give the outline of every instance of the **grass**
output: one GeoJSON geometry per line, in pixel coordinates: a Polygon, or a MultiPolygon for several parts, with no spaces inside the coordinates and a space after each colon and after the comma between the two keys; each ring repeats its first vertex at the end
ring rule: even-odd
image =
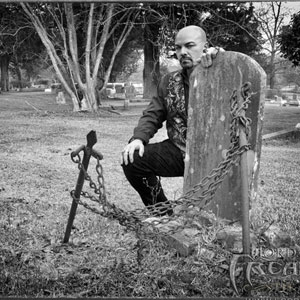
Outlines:
{"type": "MultiPolygon", "coordinates": [[[[0,188],[0,296],[57,297],[93,297],[97,296],[124,297],[176,297],[189,296],[208,297],[235,296],[229,281],[228,269],[231,254],[213,241],[218,228],[203,229],[204,244],[215,253],[212,258],[199,246],[196,252],[187,258],[179,257],[175,250],[167,247],[159,237],[144,237],[141,247],[143,259],[141,266],[137,262],[137,239],[134,232],[124,230],[116,221],[102,218],[79,206],[69,244],[61,244],[71,203],[70,191],[74,189],[79,171],[70,158],[70,153],[81,145],[86,144],[86,133],[95,129],[99,138],[95,148],[104,154],[103,167],[108,199],[122,209],[131,210],[144,207],[139,198],[126,181],[120,166],[120,152],[130,137],[142,108],[133,108],[118,115],[104,111],[98,114],[73,113],[70,104],[59,106],[55,104],[54,95],[42,93],[14,93],[0,95],[1,122],[0,133],[0,167],[1,171],[0,188]]],[[[300,142],[276,140],[264,144],[262,151],[259,191],[259,197],[252,210],[253,221],[260,222],[274,221],[293,235],[295,241],[299,243],[299,208],[299,190],[298,170],[300,165],[299,150],[300,142]]],[[[296,108],[278,108],[266,106],[264,134],[299,122],[300,109],[296,108]]],[[[181,193],[182,178],[172,179],[167,178],[162,181],[169,199],[176,199],[181,193]]],[[[253,295],[270,296],[285,295],[280,291],[264,289],[253,295]]],[[[298,295],[298,290],[295,283],[288,296],[298,295]]],[[[91,159],[90,172],[94,175],[95,162],[91,159]]],[[[155,139],[164,138],[165,132],[161,131],[155,139]]]]}
{"type": "Polygon", "coordinates": [[[270,104],[266,104],[264,114],[264,121],[263,134],[266,134],[276,132],[285,129],[290,129],[295,128],[296,124],[300,123],[300,116],[299,118],[300,111],[300,107],[282,107],[275,105],[270,104]]]}

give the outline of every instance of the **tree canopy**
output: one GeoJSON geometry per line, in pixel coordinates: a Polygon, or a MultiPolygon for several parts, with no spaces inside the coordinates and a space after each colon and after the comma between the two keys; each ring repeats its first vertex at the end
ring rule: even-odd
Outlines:
{"type": "Polygon", "coordinates": [[[0,44],[1,78],[1,85],[3,90],[8,90],[8,66],[10,66],[11,70],[17,77],[19,81],[19,87],[22,88],[23,70],[23,74],[25,70],[25,76],[29,77],[33,76],[34,70],[33,65],[41,65],[41,59],[39,55],[43,53],[44,48],[36,31],[25,22],[23,12],[20,6],[14,3],[8,3],[0,6],[0,16],[1,20],[0,27],[0,44]]]}
{"type": "Polygon", "coordinates": [[[273,89],[275,85],[275,75],[281,68],[280,60],[278,59],[280,51],[280,47],[278,43],[278,37],[285,18],[289,13],[284,7],[282,2],[273,2],[261,3],[259,7],[256,8],[255,15],[259,22],[259,28],[262,34],[262,37],[260,42],[262,50],[263,50],[260,54],[256,54],[255,57],[265,70],[268,76],[270,88],[273,89]],[[267,53],[268,55],[264,54],[267,53]]]}
{"type": "Polygon", "coordinates": [[[171,7],[165,4],[164,13],[166,18],[162,18],[163,22],[161,29],[161,41],[165,47],[166,52],[174,49],[174,40],[176,32],[182,27],[190,25],[196,25],[200,26],[206,31],[208,40],[210,46],[220,46],[227,50],[238,51],[250,55],[260,49],[259,41],[260,37],[260,33],[258,29],[259,23],[254,14],[254,10],[253,6],[246,3],[195,3],[174,4],[171,7]],[[166,15],[171,13],[171,16],[166,15]]]}
{"type": "Polygon", "coordinates": [[[198,25],[205,29],[210,46],[220,46],[227,50],[239,51],[249,55],[259,51],[260,47],[259,43],[260,33],[258,29],[259,24],[253,13],[254,9],[253,6],[245,3],[197,3],[152,3],[145,6],[147,13],[145,13],[144,42],[145,64],[145,72],[147,71],[145,91],[150,96],[156,87],[159,74],[159,57],[163,51],[169,57],[175,57],[174,39],[177,32],[180,28],[190,25],[198,25]]]}
{"type": "MultiPolygon", "coordinates": [[[[199,25],[205,29],[210,46],[220,46],[227,50],[242,52],[257,59],[273,74],[274,58],[277,50],[277,32],[281,26],[282,14],[280,1],[267,6],[268,10],[259,10],[250,3],[242,2],[231,3],[227,2],[164,3],[87,3],[83,2],[65,3],[7,3],[0,6],[1,22],[0,27],[1,33],[0,44],[1,68],[7,57],[6,65],[14,66],[14,74],[27,73],[35,74],[32,65],[41,66],[41,57],[51,64],[64,88],[73,101],[74,110],[79,110],[81,103],[78,96],[78,88],[87,101],[90,109],[97,110],[99,90],[103,89],[106,83],[121,78],[125,79],[135,70],[143,48],[144,51],[144,89],[146,97],[151,97],[160,75],[160,54],[174,57],[174,40],[176,32],[181,28],[188,25],[199,25]],[[261,52],[265,36],[270,33],[269,41],[272,45],[271,56],[261,52]],[[275,22],[276,32],[272,32],[272,22],[275,22]],[[269,10],[276,14],[276,18],[269,14],[269,10]],[[275,10],[277,4],[279,9],[275,10]]],[[[291,59],[296,66],[299,61],[299,13],[293,16],[291,24],[283,28],[279,40],[284,57],[291,59]]]]}
{"type": "Polygon", "coordinates": [[[294,66],[299,66],[300,60],[300,12],[297,13],[292,16],[290,24],[286,26],[283,26],[281,32],[279,36],[278,41],[280,45],[280,49],[283,54],[283,57],[288,59],[292,62],[294,66]]]}

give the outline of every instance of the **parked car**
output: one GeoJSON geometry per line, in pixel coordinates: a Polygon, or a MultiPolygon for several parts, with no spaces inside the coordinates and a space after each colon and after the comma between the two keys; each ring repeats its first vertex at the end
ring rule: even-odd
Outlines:
{"type": "Polygon", "coordinates": [[[113,83],[107,83],[105,90],[106,90],[106,94],[108,98],[114,98],[116,93],[115,84],[113,83]]]}
{"type": "Polygon", "coordinates": [[[136,94],[139,95],[143,95],[144,91],[143,90],[143,84],[141,83],[133,83],[134,88],[135,86],[136,94]]]}
{"type": "Polygon", "coordinates": [[[62,90],[62,84],[60,83],[52,83],[51,85],[51,89],[54,91],[58,91],[62,90]]]}
{"type": "Polygon", "coordinates": [[[125,90],[124,85],[125,87],[125,83],[115,83],[115,90],[116,88],[115,98],[121,99],[125,99],[125,90]]]}
{"type": "Polygon", "coordinates": [[[285,106],[287,102],[288,101],[284,99],[280,99],[280,106],[285,106]]]}
{"type": "Polygon", "coordinates": [[[300,106],[300,100],[292,99],[294,100],[287,100],[286,103],[283,104],[283,106],[300,106]]]}

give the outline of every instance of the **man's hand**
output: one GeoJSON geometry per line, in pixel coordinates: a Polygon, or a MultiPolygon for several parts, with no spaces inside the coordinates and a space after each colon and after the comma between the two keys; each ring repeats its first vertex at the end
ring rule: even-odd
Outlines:
{"type": "Polygon", "coordinates": [[[139,150],[139,156],[142,157],[144,153],[144,147],[143,142],[139,139],[135,139],[127,145],[125,147],[123,151],[122,152],[122,163],[123,161],[125,165],[127,165],[130,160],[131,164],[134,160],[134,154],[135,150],[139,150]],[[128,160],[129,157],[129,161],[128,160]]]}
{"type": "Polygon", "coordinates": [[[202,56],[198,61],[203,67],[207,68],[211,66],[213,61],[217,56],[218,53],[220,52],[224,52],[226,51],[222,48],[216,47],[210,47],[204,52],[202,56]]]}

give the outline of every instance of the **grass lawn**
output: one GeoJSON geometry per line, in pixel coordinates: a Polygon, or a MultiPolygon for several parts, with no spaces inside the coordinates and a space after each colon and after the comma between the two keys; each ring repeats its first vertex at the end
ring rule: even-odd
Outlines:
{"type": "MultiPolygon", "coordinates": [[[[143,260],[141,266],[137,265],[137,240],[134,232],[127,231],[114,220],[102,218],[81,206],[78,209],[69,245],[61,244],[71,204],[70,192],[75,188],[79,168],[70,160],[70,153],[86,142],[86,135],[91,130],[96,130],[98,138],[95,148],[104,155],[103,166],[108,200],[124,210],[143,208],[142,202],[126,181],[120,165],[120,152],[130,137],[142,110],[141,106],[120,111],[121,115],[103,111],[98,114],[73,113],[70,104],[57,106],[54,94],[36,93],[0,94],[1,117],[0,122],[0,167],[1,171],[0,188],[0,296],[61,297],[125,296],[138,297],[179,297],[186,296],[209,297],[234,297],[235,293],[230,285],[228,270],[231,254],[214,243],[217,227],[203,232],[207,245],[215,251],[213,259],[199,251],[187,258],[178,257],[174,249],[169,249],[159,238],[143,239],[143,260]]],[[[299,232],[300,188],[299,174],[300,162],[299,148],[300,141],[276,140],[263,143],[257,203],[253,203],[252,220],[258,222],[274,222],[291,234],[296,243],[300,244],[299,232]]],[[[292,127],[300,122],[300,108],[282,108],[267,105],[265,109],[264,133],[292,127]]],[[[282,289],[265,287],[252,291],[252,296],[299,296],[299,283],[288,277],[291,287],[287,294],[282,289]]],[[[169,199],[175,199],[181,194],[182,178],[172,179],[167,178],[162,181],[169,199]]],[[[91,159],[89,170],[95,176],[95,160],[91,159]]],[[[162,139],[166,134],[162,130],[155,139],[162,139]]]]}
{"type": "Polygon", "coordinates": [[[265,105],[264,116],[264,121],[263,134],[266,134],[271,133],[285,129],[290,129],[294,128],[296,124],[300,123],[300,107],[282,107],[275,105],[271,104],[267,104],[265,105]]]}

